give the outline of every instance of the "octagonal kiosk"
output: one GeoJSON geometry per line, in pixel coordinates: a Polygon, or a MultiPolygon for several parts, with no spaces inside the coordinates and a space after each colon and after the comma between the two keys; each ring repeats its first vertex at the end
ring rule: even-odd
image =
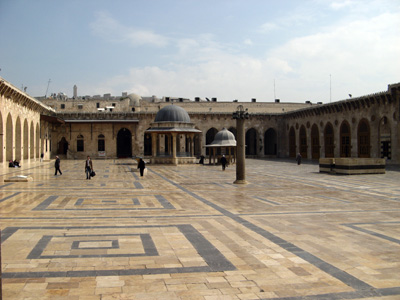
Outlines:
{"type": "Polygon", "coordinates": [[[216,134],[212,143],[204,147],[210,148],[209,155],[209,164],[216,164],[219,160],[222,155],[225,155],[229,164],[236,163],[236,140],[234,134],[225,128],[224,128],[216,134]]]}
{"type": "Polygon", "coordinates": [[[147,133],[151,134],[152,150],[152,154],[150,162],[154,164],[171,164],[175,165],[187,163],[196,163],[196,158],[194,155],[194,138],[196,134],[200,134],[202,132],[194,128],[194,124],[190,122],[190,118],[187,112],[182,108],[176,105],[168,105],[158,111],[154,121],[146,132],[147,133]]]}

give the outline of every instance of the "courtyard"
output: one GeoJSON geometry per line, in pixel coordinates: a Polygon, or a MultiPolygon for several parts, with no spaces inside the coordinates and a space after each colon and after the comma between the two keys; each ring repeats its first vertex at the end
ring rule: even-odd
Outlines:
{"type": "Polygon", "coordinates": [[[95,177],[87,181],[84,172],[84,160],[61,160],[62,175],[54,176],[54,161],[29,163],[18,169],[2,167],[0,177],[0,202],[2,282],[2,299],[58,299],[81,300],[136,299],[277,299],[284,300],[323,299],[369,299],[392,300],[400,298],[400,169],[388,168],[385,174],[374,175],[338,176],[320,173],[317,163],[306,163],[299,166],[294,161],[246,159],[246,173],[247,185],[235,185],[235,166],[230,166],[223,172],[220,166],[184,165],[176,166],[148,165],[148,173],[140,178],[134,159],[94,160],[95,177]],[[16,175],[24,175],[33,178],[27,182],[2,182],[16,175]]]}

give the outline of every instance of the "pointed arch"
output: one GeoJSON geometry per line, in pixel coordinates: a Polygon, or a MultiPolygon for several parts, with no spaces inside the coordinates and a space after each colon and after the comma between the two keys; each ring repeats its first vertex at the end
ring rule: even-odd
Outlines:
{"type": "Polygon", "coordinates": [[[277,153],[277,136],[276,132],[273,128],[269,128],[269,129],[265,131],[264,136],[264,154],[267,155],[276,155],[277,153]]]}
{"type": "Polygon", "coordinates": [[[300,144],[299,149],[300,147],[299,151],[303,159],[304,158],[308,158],[307,153],[307,136],[306,129],[304,125],[303,124],[300,128],[299,135],[299,142],[300,144]]]}
{"type": "Polygon", "coordinates": [[[246,151],[245,149],[246,155],[253,155],[251,156],[257,155],[257,148],[258,144],[257,137],[257,133],[256,129],[252,128],[251,128],[247,130],[245,139],[246,141],[246,151]]]}
{"type": "Polygon", "coordinates": [[[30,152],[29,150],[30,154],[30,159],[33,159],[34,157],[34,131],[35,133],[34,129],[34,125],[33,121],[31,121],[30,128],[30,138],[29,144],[30,146],[29,145],[30,152]]]}
{"type": "Polygon", "coordinates": [[[359,123],[357,132],[358,148],[358,157],[365,158],[369,158],[370,156],[370,129],[369,122],[365,119],[361,119],[359,123]]]}
{"type": "Polygon", "coordinates": [[[15,123],[15,155],[14,159],[21,161],[22,157],[22,136],[21,121],[19,116],[18,116],[15,123]]]}
{"type": "Polygon", "coordinates": [[[317,125],[315,124],[314,123],[311,129],[311,139],[312,155],[312,159],[319,159],[320,157],[320,145],[319,130],[317,125]]]}
{"type": "Polygon", "coordinates": [[[23,158],[25,159],[29,159],[29,127],[27,119],[24,120],[23,133],[23,158]]]}
{"type": "Polygon", "coordinates": [[[15,159],[13,157],[13,133],[14,135],[13,123],[11,114],[9,113],[7,117],[6,126],[6,133],[5,131],[6,137],[6,159],[7,161],[15,159]]]}
{"type": "Polygon", "coordinates": [[[38,158],[40,157],[40,125],[38,122],[36,125],[35,143],[36,147],[35,150],[36,148],[35,155],[36,153],[35,157],[38,158]]]}
{"type": "Polygon", "coordinates": [[[345,120],[341,123],[340,130],[340,157],[351,157],[351,132],[349,123],[345,120]]]}
{"type": "Polygon", "coordinates": [[[76,142],[77,147],[76,151],[79,152],[83,152],[84,150],[84,136],[81,134],[79,134],[76,139],[77,144],[76,142]]]}
{"type": "Polygon", "coordinates": [[[117,138],[117,157],[121,158],[124,157],[132,157],[132,135],[131,131],[127,128],[122,128],[118,131],[117,138]]]}
{"type": "Polygon", "coordinates": [[[387,117],[385,115],[380,121],[379,125],[380,155],[381,158],[387,158],[385,159],[391,160],[391,132],[391,128],[390,123],[387,117]]]}
{"type": "Polygon", "coordinates": [[[293,157],[292,158],[296,157],[296,136],[294,127],[292,126],[289,131],[289,157],[293,157]]]}
{"type": "Polygon", "coordinates": [[[328,122],[325,127],[324,131],[324,135],[325,153],[325,157],[329,158],[334,157],[334,132],[332,124],[329,122],[328,122]]]}
{"type": "MultiPolygon", "coordinates": [[[[215,136],[218,132],[218,130],[216,128],[212,127],[206,133],[206,145],[207,145],[211,144],[214,140],[215,136]]],[[[206,150],[206,155],[209,155],[210,153],[210,148],[207,147],[206,150]]]]}

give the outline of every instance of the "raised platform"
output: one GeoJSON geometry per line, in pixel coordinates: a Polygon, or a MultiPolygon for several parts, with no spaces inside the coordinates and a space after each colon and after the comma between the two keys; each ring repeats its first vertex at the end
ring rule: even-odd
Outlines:
{"type": "Polygon", "coordinates": [[[320,172],[330,173],[335,174],[354,175],[359,174],[385,174],[386,161],[385,159],[375,158],[320,158],[319,161],[320,172]]]}
{"type": "Polygon", "coordinates": [[[32,181],[32,177],[23,175],[19,175],[15,176],[4,179],[4,182],[25,182],[32,181]]]}
{"type": "Polygon", "coordinates": [[[174,165],[185,164],[194,164],[197,162],[197,158],[195,157],[178,157],[174,159],[175,158],[169,157],[151,157],[150,161],[152,165],[153,164],[170,164],[174,165]]]}

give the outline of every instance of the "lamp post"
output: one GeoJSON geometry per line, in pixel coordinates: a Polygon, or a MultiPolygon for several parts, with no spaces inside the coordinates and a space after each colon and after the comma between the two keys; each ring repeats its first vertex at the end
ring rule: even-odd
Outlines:
{"type": "Polygon", "coordinates": [[[236,173],[236,179],[235,184],[247,184],[247,181],[245,179],[245,135],[244,120],[249,118],[248,109],[244,109],[243,105],[239,105],[236,112],[234,112],[232,116],[236,120],[237,138],[237,150],[236,173]]]}

